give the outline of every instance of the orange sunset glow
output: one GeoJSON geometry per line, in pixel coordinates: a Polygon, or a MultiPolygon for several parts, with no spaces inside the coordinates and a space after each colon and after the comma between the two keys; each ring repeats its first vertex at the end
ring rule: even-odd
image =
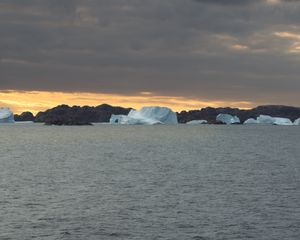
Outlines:
{"type": "Polygon", "coordinates": [[[17,114],[26,111],[30,111],[35,114],[40,111],[43,111],[61,104],[66,104],[71,106],[75,105],[84,106],[84,105],[95,106],[105,103],[116,106],[129,107],[138,109],[144,106],[150,106],[157,105],[169,107],[176,111],[197,109],[209,106],[214,107],[229,106],[231,107],[248,108],[255,106],[250,102],[237,102],[215,101],[211,101],[171,96],[158,96],[145,92],[135,96],[131,96],[111,94],[81,93],[68,93],[58,92],[36,91],[2,91],[0,94],[0,102],[1,106],[9,107],[17,114]]]}

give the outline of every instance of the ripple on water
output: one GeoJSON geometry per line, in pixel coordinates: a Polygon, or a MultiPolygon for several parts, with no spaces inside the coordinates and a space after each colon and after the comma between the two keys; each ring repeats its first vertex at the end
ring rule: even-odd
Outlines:
{"type": "Polygon", "coordinates": [[[179,239],[209,240],[222,239],[258,239],[262,240],[277,239],[298,240],[300,235],[300,149],[297,144],[300,132],[300,128],[294,127],[289,128],[265,126],[123,126],[97,125],[93,127],[47,127],[34,125],[0,126],[0,167],[0,239],[57,239],[66,240],[87,239],[91,240],[106,239],[179,239]]]}

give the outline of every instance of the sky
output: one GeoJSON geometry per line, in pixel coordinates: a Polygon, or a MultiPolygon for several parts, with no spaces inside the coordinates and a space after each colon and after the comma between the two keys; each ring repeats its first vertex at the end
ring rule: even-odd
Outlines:
{"type": "Polygon", "coordinates": [[[246,108],[264,104],[279,104],[300,106],[300,1],[296,0],[64,0],[0,0],[0,107],[8,106],[18,113],[27,110],[37,112],[63,103],[71,105],[99,105],[103,103],[138,108],[142,106],[163,105],[178,111],[185,109],[196,109],[208,106],[226,106],[246,108]]]}

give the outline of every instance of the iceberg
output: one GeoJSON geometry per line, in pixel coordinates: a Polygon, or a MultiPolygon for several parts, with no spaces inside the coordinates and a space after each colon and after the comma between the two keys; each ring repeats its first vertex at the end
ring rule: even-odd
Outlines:
{"type": "Polygon", "coordinates": [[[243,123],[247,125],[252,124],[259,124],[258,120],[254,119],[255,118],[251,118],[247,120],[243,123]]]}
{"type": "Polygon", "coordinates": [[[14,115],[12,111],[8,108],[0,108],[0,123],[14,123],[14,115]]]}
{"type": "Polygon", "coordinates": [[[266,124],[279,125],[283,125],[288,126],[293,125],[293,123],[290,119],[286,118],[277,117],[273,117],[266,115],[259,115],[261,116],[257,117],[257,120],[253,118],[251,118],[245,121],[244,124],[266,124]]]}
{"type": "Polygon", "coordinates": [[[275,122],[274,120],[274,125],[280,125],[289,126],[293,125],[293,123],[290,119],[286,118],[282,118],[276,117],[274,118],[275,122]]]}
{"type": "Polygon", "coordinates": [[[293,125],[292,121],[290,119],[286,118],[277,117],[273,117],[266,115],[260,115],[257,119],[258,123],[261,124],[266,124],[279,125],[283,125],[288,126],[293,125]]]}
{"type": "Polygon", "coordinates": [[[193,120],[188,122],[185,124],[191,125],[195,125],[208,124],[208,121],[206,120],[193,120]]]}
{"type": "Polygon", "coordinates": [[[124,115],[112,115],[110,121],[111,124],[115,124],[130,125],[151,125],[162,124],[161,122],[153,119],[136,118],[132,118],[128,116],[124,115]]]}
{"type": "Polygon", "coordinates": [[[110,121],[111,124],[117,124],[138,125],[145,125],[166,124],[176,124],[178,123],[177,114],[170,109],[165,107],[143,107],[143,108],[137,111],[135,110],[131,110],[127,116],[125,115],[112,115],[110,121]]]}
{"type": "Polygon", "coordinates": [[[275,119],[273,117],[266,115],[259,115],[261,116],[257,117],[257,120],[259,124],[273,124],[275,123],[275,119]]]}
{"type": "Polygon", "coordinates": [[[216,118],[216,120],[217,122],[229,125],[232,124],[236,124],[240,123],[240,119],[236,116],[233,116],[229,114],[219,114],[216,118]]]}
{"type": "Polygon", "coordinates": [[[300,125],[300,118],[299,118],[294,121],[294,125],[300,125]]]}

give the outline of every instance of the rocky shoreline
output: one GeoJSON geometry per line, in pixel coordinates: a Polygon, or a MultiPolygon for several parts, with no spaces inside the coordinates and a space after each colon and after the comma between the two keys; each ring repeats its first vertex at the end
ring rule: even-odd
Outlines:
{"type": "MultiPolygon", "coordinates": [[[[126,115],[133,109],[129,108],[117,107],[105,104],[94,107],[84,106],[85,107],[61,105],[43,112],[39,112],[36,116],[29,112],[25,112],[19,115],[15,115],[15,121],[29,121],[43,123],[50,125],[91,125],[91,123],[108,123],[112,115],[126,115]]],[[[259,106],[255,108],[246,110],[245,109],[231,108],[215,108],[209,107],[198,110],[184,111],[177,113],[178,123],[185,123],[197,120],[205,120],[209,124],[218,124],[216,117],[220,114],[229,114],[233,116],[236,116],[243,122],[251,118],[256,118],[262,115],[267,115],[273,117],[289,118],[292,122],[300,117],[300,108],[298,107],[275,105],[268,105],[264,106],[259,106]]]]}

